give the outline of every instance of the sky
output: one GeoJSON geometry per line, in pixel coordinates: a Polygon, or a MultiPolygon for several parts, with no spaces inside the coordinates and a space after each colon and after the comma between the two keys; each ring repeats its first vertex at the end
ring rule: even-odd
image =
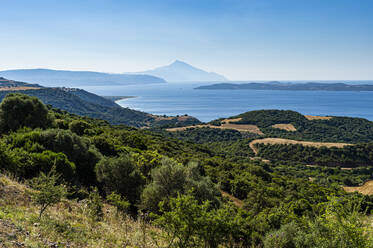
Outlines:
{"type": "Polygon", "coordinates": [[[142,71],[169,64],[176,60],[181,60],[205,70],[219,73],[233,80],[373,80],[373,0],[176,0],[4,0],[0,0],[0,70],[23,68],[43,68],[77,70],[86,70],[118,73],[142,71]]]}

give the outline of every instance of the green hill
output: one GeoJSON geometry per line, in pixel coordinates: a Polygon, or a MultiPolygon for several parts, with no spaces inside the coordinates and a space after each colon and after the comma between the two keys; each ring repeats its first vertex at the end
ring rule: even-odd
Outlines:
{"type": "Polygon", "coordinates": [[[240,121],[234,122],[238,124],[250,124],[257,125],[265,135],[273,137],[287,138],[291,139],[326,142],[336,142],[357,143],[373,141],[373,122],[362,118],[342,117],[334,117],[326,119],[317,119],[309,120],[303,115],[294,111],[284,110],[259,110],[257,111],[251,111],[230,118],[242,118],[240,121]],[[276,124],[292,124],[296,129],[296,131],[292,132],[271,127],[276,124]]]}
{"type": "Polygon", "coordinates": [[[191,117],[181,119],[177,117],[171,117],[167,119],[160,119],[155,116],[139,111],[134,110],[127,108],[123,108],[112,101],[103,97],[96,95],[80,89],[72,88],[54,88],[44,87],[37,85],[29,84],[22,82],[7,80],[3,78],[0,82],[0,101],[8,94],[15,91],[15,87],[34,87],[35,89],[22,90],[21,93],[37,97],[46,104],[59,109],[67,111],[74,114],[105,120],[112,124],[117,125],[122,124],[137,127],[146,127],[164,125],[189,125],[199,123],[198,119],[191,117]],[[13,88],[9,89],[10,84],[13,88]]]}
{"type": "MultiPolygon", "coordinates": [[[[22,94],[13,94],[5,98],[0,105],[0,171],[8,176],[0,175],[0,244],[6,247],[178,247],[190,248],[201,247],[219,248],[224,247],[300,247],[313,248],[356,247],[367,248],[372,247],[372,226],[373,196],[345,192],[342,187],[348,177],[353,185],[369,178],[372,171],[368,168],[345,171],[338,168],[308,167],[304,164],[286,160],[285,155],[295,153],[291,160],[302,158],[300,151],[307,155],[323,155],[322,159],[338,159],[339,152],[321,152],[310,149],[302,151],[297,145],[283,150],[279,153],[263,150],[263,155],[274,157],[279,161],[264,161],[254,158],[249,146],[250,138],[224,130],[214,131],[202,128],[194,133],[185,141],[164,135],[162,130],[155,131],[123,126],[113,126],[103,121],[75,115],[54,109],[47,109],[38,99],[22,94]],[[17,178],[22,184],[10,178],[17,178]],[[198,144],[192,141],[199,138],[198,144]]],[[[345,162],[358,158],[361,163],[370,163],[370,157],[361,155],[361,149],[371,149],[371,144],[344,151],[349,156],[345,162]]],[[[61,90],[51,89],[60,94],[61,90]]]]}

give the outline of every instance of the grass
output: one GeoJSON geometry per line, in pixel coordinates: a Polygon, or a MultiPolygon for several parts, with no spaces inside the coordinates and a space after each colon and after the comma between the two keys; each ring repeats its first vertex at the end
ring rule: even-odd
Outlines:
{"type": "Polygon", "coordinates": [[[305,115],[305,117],[309,120],[329,120],[333,118],[329,116],[319,116],[305,115]]]}
{"type": "Polygon", "coordinates": [[[372,180],[365,182],[362,186],[354,187],[344,187],[344,190],[347,192],[353,192],[357,191],[361,193],[361,194],[368,195],[373,195],[373,180],[372,180]]]}
{"type": "Polygon", "coordinates": [[[209,128],[226,129],[230,129],[242,132],[255,133],[253,134],[263,135],[263,132],[255,125],[241,124],[237,124],[231,123],[241,120],[241,118],[236,118],[238,119],[225,119],[221,121],[221,125],[219,126],[212,125],[208,124],[191,126],[180,127],[176,128],[170,128],[165,130],[172,132],[180,131],[184,131],[188,129],[197,128],[203,128],[207,127],[209,128]]]}
{"type": "Polygon", "coordinates": [[[112,206],[105,204],[103,210],[104,214],[102,220],[97,220],[90,215],[86,202],[73,200],[66,200],[48,209],[40,221],[38,219],[38,207],[32,204],[29,194],[29,188],[4,175],[0,175],[0,247],[59,247],[90,247],[94,248],[109,247],[157,247],[153,241],[151,233],[157,234],[157,238],[161,234],[160,230],[140,220],[135,220],[127,215],[122,215],[117,213],[116,209],[112,206]]]}
{"type": "Polygon", "coordinates": [[[324,146],[330,148],[330,147],[334,147],[341,148],[345,146],[351,145],[353,144],[343,143],[334,143],[320,142],[300,141],[287,139],[279,138],[266,138],[262,139],[258,139],[251,142],[250,141],[250,146],[256,155],[258,152],[257,148],[254,146],[257,144],[267,144],[271,145],[280,144],[300,144],[304,146],[309,146],[319,148],[324,146]]]}
{"type": "Polygon", "coordinates": [[[297,130],[292,124],[276,124],[271,126],[273,127],[271,128],[275,128],[287,131],[293,132],[297,130]]]}

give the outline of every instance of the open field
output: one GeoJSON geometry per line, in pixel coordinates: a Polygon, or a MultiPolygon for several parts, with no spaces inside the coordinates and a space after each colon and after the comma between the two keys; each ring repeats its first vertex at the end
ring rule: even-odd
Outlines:
{"type": "Polygon", "coordinates": [[[319,116],[305,115],[305,117],[309,120],[329,120],[333,118],[329,116],[319,116]]]}
{"type": "Polygon", "coordinates": [[[237,119],[228,119],[222,120],[222,124],[219,126],[212,125],[208,124],[191,126],[172,128],[166,129],[166,130],[171,132],[180,131],[184,131],[188,129],[195,128],[204,128],[209,127],[207,128],[227,129],[232,129],[241,132],[245,132],[254,133],[259,135],[263,135],[263,134],[259,128],[255,125],[242,124],[233,124],[232,122],[238,121],[241,119],[239,118],[237,119]]]}
{"type": "Polygon", "coordinates": [[[296,131],[296,128],[291,124],[276,124],[271,126],[273,127],[271,128],[275,128],[283,130],[292,132],[296,131]]]}
{"type": "Polygon", "coordinates": [[[185,115],[181,116],[162,116],[150,114],[148,115],[154,118],[154,119],[158,121],[167,120],[172,120],[177,119],[179,121],[185,121],[191,118],[193,118],[193,117],[185,115]]]}
{"type": "Polygon", "coordinates": [[[31,90],[36,90],[41,88],[35,87],[20,86],[18,87],[0,87],[0,91],[16,91],[31,90]]]}
{"type": "Polygon", "coordinates": [[[296,144],[300,144],[304,146],[310,146],[314,147],[319,148],[323,146],[330,148],[330,147],[334,147],[341,148],[348,145],[352,145],[353,144],[343,143],[334,143],[320,142],[300,141],[287,139],[277,138],[267,138],[263,139],[258,139],[251,142],[250,145],[251,149],[253,150],[256,155],[258,152],[257,148],[254,146],[257,144],[267,144],[271,145],[280,144],[291,144],[295,145],[296,144]]]}
{"type": "Polygon", "coordinates": [[[368,195],[373,195],[373,180],[372,180],[365,182],[362,186],[354,187],[343,187],[346,192],[353,192],[357,191],[361,193],[361,194],[368,195]]]}

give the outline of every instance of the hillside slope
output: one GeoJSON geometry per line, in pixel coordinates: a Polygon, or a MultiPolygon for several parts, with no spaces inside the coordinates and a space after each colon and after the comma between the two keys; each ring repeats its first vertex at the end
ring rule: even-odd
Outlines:
{"type": "Polygon", "coordinates": [[[72,201],[67,199],[55,206],[48,209],[45,217],[40,220],[38,218],[38,206],[34,205],[31,200],[30,188],[10,178],[0,174],[0,247],[69,247],[73,248],[88,247],[96,248],[107,247],[129,246],[134,247],[156,247],[150,236],[149,232],[159,232],[161,231],[150,225],[133,220],[130,216],[124,215],[125,216],[118,215],[116,209],[108,204],[104,206],[103,216],[101,220],[95,220],[90,214],[90,209],[86,201],[72,201]],[[146,228],[146,232],[147,236],[142,237],[142,228],[146,228]]]}
{"type": "Polygon", "coordinates": [[[105,120],[112,124],[116,125],[123,124],[136,127],[145,127],[161,125],[186,125],[197,124],[201,122],[195,118],[189,116],[184,118],[176,117],[169,117],[165,120],[143,112],[121,107],[114,102],[108,99],[80,89],[70,88],[53,88],[43,87],[22,82],[7,80],[3,78],[0,82],[0,101],[8,94],[14,92],[14,87],[9,89],[7,85],[11,84],[16,87],[23,86],[29,86],[31,89],[21,90],[22,91],[17,90],[16,92],[38,97],[44,103],[56,108],[67,111],[74,114],[105,120]]]}
{"type": "Polygon", "coordinates": [[[122,85],[139,84],[162,83],[167,82],[163,79],[152,75],[122,74],[114,74],[86,71],[71,71],[61,70],[39,69],[21,69],[17,70],[12,70],[0,71],[0,76],[14,80],[40,84],[49,87],[60,87],[64,86],[69,87],[74,87],[90,85],[122,85]]]}

